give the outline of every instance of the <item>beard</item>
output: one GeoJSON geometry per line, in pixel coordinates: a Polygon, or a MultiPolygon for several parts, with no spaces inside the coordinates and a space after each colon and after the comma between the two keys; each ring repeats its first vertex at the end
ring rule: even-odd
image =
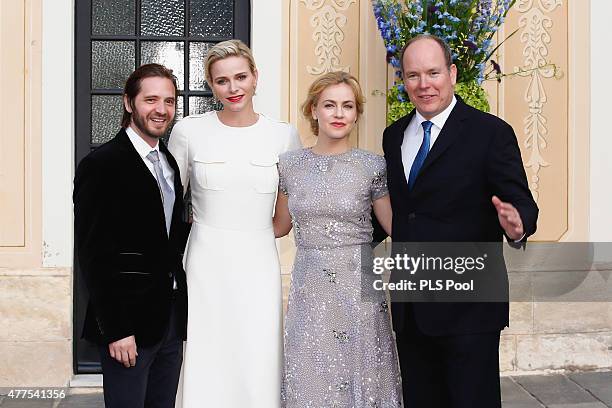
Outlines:
{"type": "MultiPolygon", "coordinates": [[[[134,124],[143,135],[156,139],[159,139],[165,136],[168,129],[171,123],[168,119],[168,114],[163,118],[167,120],[167,124],[163,128],[159,129],[148,126],[148,117],[142,114],[134,107],[132,107],[132,120],[134,124]]],[[[152,114],[148,115],[151,116],[152,114]]]]}

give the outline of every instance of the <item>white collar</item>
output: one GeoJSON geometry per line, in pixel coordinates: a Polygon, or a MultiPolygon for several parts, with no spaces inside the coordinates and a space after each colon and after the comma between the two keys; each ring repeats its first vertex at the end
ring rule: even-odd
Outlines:
{"type": "MultiPolygon", "coordinates": [[[[438,129],[442,129],[444,125],[451,113],[457,101],[454,94],[451,103],[441,112],[437,115],[430,119],[429,119],[438,129]]],[[[419,126],[422,122],[427,121],[417,110],[415,116],[416,121],[419,126]]]]}
{"type": "Polygon", "coordinates": [[[128,136],[134,147],[141,157],[145,159],[149,153],[153,150],[159,151],[159,140],[155,147],[151,147],[143,138],[139,136],[133,128],[127,127],[125,130],[128,136]]]}

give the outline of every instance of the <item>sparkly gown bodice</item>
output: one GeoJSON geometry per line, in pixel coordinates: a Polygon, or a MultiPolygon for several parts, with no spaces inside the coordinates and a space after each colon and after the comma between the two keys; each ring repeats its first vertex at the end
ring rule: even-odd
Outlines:
{"type": "Polygon", "coordinates": [[[284,407],[291,408],[339,407],[346,408],[395,408],[401,406],[401,386],[396,352],[384,292],[377,292],[364,301],[361,296],[361,249],[372,241],[371,209],[372,202],[388,194],[384,158],[366,151],[353,149],[343,154],[330,156],[318,155],[306,148],[281,155],[279,163],[280,189],[287,195],[297,250],[292,274],[285,328],[285,365],[282,394],[284,407]]]}
{"type": "Polygon", "coordinates": [[[302,149],[286,157],[286,162],[281,163],[282,180],[281,189],[291,191],[289,203],[289,207],[292,218],[295,241],[298,247],[320,249],[369,243],[372,239],[371,212],[371,201],[387,194],[383,158],[355,148],[344,154],[329,156],[317,155],[310,149],[302,149]],[[282,172],[285,165],[288,171],[282,172]]]}

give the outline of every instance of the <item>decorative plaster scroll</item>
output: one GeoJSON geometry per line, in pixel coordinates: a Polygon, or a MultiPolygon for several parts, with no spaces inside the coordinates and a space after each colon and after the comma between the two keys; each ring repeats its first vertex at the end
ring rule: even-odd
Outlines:
{"type": "MultiPolygon", "coordinates": [[[[556,8],[562,4],[562,0],[537,0],[538,6],[542,11],[547,12],[551,12],[556,8]]],[[[517,10],[522,13],[529,11],[532,7],[535,0],[519,0],[516,5],[517,10]]]]}
{"type": "Polygon", "coordinates": [[[529,186],[536,201],[539,197],[539,176],[540,169],[551,164],[544,159],[543,151],[547,146],[547,120],[543,113],[547,98],[545,87],[542,79],[555,77],[556,71],[555,67],[550,65],[547,59],[548,53],[548,46],[552,40],[548,30],[553,26],[552,19],[546,15],[562,4],[562,0],[518,0],[516,9],[524,15],[519,18],[519,24],[522,29],[519,40],[525,45],[523,51],[524,61],[522,67],[514,67],[514,73],[530,78],[524,98],[529,107],[529,113],[524,119],[524,132],[526,136],[524,145],[529,151],[526,166],[530,170],[529,186]]]}
{"type": "Polygon", "coordinates": [[[310,24],[314,29],[312,37],[316,44],[314,51],[319,65],[315,67],[308,65],[306,68],[308,73],[312,75],[319,75],[326,72],[342,70],[348,72],[350,67],[340,67],[341,43],[344,41],[345,35],[342,29],[347,24],[347,17],[338,11],[345,11],[357,0],[330,0],[330,4],[325,4],[326,0],[300,0],[307,8],[316,12],[310,19],[310,24]]]}

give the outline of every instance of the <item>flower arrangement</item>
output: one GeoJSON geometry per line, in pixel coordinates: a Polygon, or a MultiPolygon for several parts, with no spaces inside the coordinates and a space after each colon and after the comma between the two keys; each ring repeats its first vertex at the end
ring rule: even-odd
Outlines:
{"type": "Polygon", "coordinates": [[[387,121],[392,122],[407,114],[413,107],[408,98],[401,80],[400,61],[401,49],[408,39],[419,34],[433,34],[445,40],[450,46],[453,62],[457,67],[457,84],[455,90],[468,104],[484,111],[489,110],[486,94],[481,85],[484,80],[494,78],[500,81],[503,75],[500,67],[491,57],[503,41],[495,46],[493,38],[516,0],[373,0],[374,14],[387,51],[387,60],[396,71],[397,80],[387,94],[388,112],[387,121]]]}

